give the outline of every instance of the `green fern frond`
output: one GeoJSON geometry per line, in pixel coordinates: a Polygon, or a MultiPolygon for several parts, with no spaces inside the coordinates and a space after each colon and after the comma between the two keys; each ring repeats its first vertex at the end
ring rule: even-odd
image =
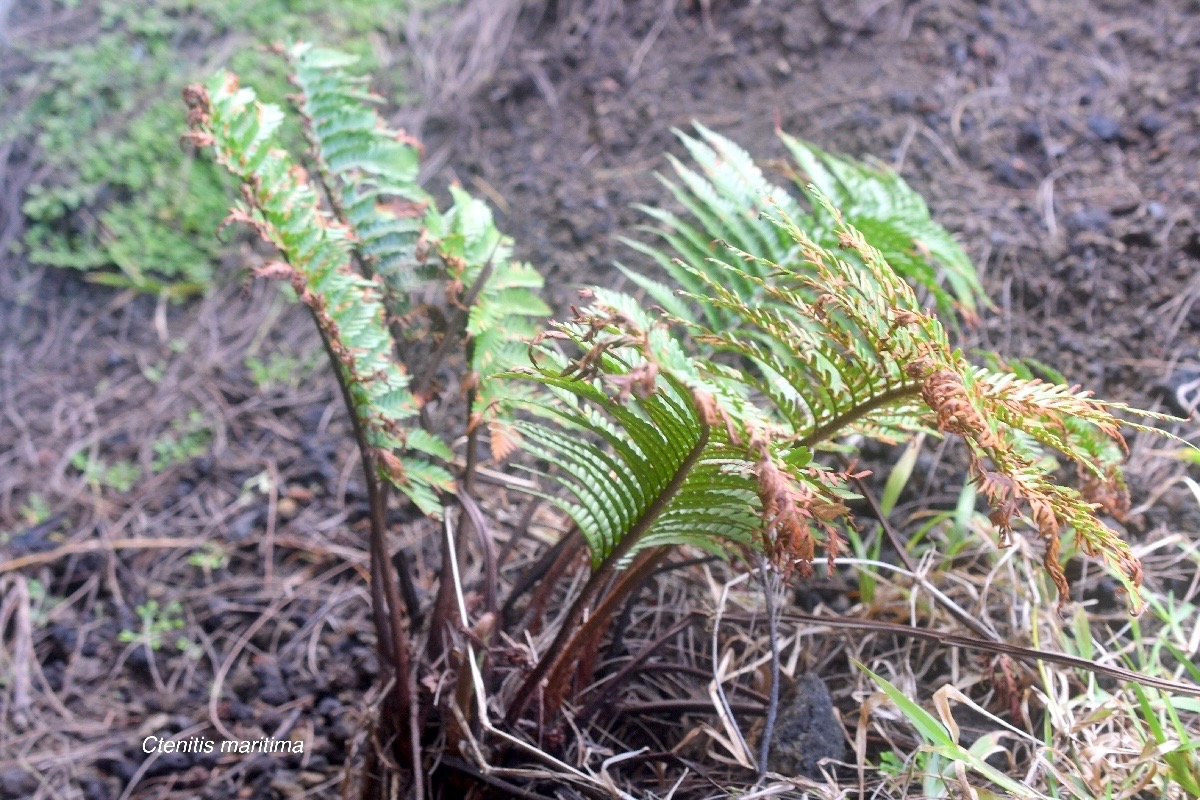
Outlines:
{"type": "MultiPolygon", "coordinates": [[[[529,451],[556,468],[550,476],[567,492],[567,497],[549,496],[580,527],[597,566],[617,552],[625,562],[647,547],[688,544],[716,553],[757,544],[763,528],[756,464],[750,444],[714,417],[715,407],[703,392],[690,388],[668,372],[657,373],[638,347],[617,347],[597,356],[598,378],[583,377],[562,362],[519,376],[553,388],[558,402],[538,407],[539,420],[518,422],[529,451]],[[618,398],[610,397],[604,386],[619,386],[618,398]]],[[[579,328],[561,327],[577,346],[588,348],[579,328]]],[[[783,463],[783,453],[772,451],[772,457],[783,463]]]]}
{"type": "Polygon", "coordinates": [[[953,346],[938,320],[920,308],[916,293],[861,231],[848,224],[817,188],[810,189],[818,213],[831,219],[839,250],[824,247],[783,214],[764,216],[794,243],[792,261],[780,265],[725,244],[726,258],[712,261],[709,272],[688,268],[701,291],[684,295],[702,314],[688,320],[649,310],[630,296],[595,288],[591,305],[556,333],[582,352],[577,359],[543,368],[533,379],[556,388],[569,402],[549,413],[554,424],[527,422],[527,434],[575,499],[562,505],[586,533],[597,562],[620,547],[635,549],[678,533],[670,528],[631,526],[642,510],[657,502],[693,527],[689,542],[713,549],[753,542],[782,564],[811,562],[817,540],[833,555],[841,543],[833,522],[846,515],[847,476],[810,461],[820,443],[854,431],[895,441],[922,430],[962,436],[971,455],[971,474],[993,506],[992,520],[1006,537],[1017,519],[1026,519],[1046,542],[1045,567],[1065,598],[1065,581],[1058,559],[1061,534],[1070,529],[1086,551],[1106,561],[1132,590],[1140,582],[1140,567],[1126,544],[1095,516],[1101,494],[1123,489],[1108,448],[1124,448],[1115,407],[1070,388],[976,368],[953,346]],[[1055,451],[1077,464],[1087,479],[1082,491],[1056,483],[1042,451],[1055,451]],[[677,494],[662,498],[663,475],[642,475],[647,461],[672,473],[719,464],[720,468],[702,473],[693,493],[689,477],[672,485],[677,494]],[[722,508],[721,516],[733,521],[732,506],[753,498],[728,533],[704,515],[704,501],[722,508]],[[711,437],[695,463],[680,460],[707,423],[711,437]],[[671,332],[682,325],[703,351],[693,352],[671,332]],[[711,312],[735,323],[718,329],[699,321],[711,312]],[[735,288],[741,280],[761,302],[750,301],[735,288]],[[585,443],[589,436],[608,445],[603,452],[585,443]]]}
{"type": "Polygon", "coordinates": [[[378,453],[381,470],[427,514],[441,511],[435,491],[449,489],[454,482],[445,468],[407,456],[396,456],[391,451],[409,449],[448,460],[451,452],[440,439],[409,429],[404,423],[418,412],[417,403],[408,388],[409,378],[392,360],[392,338],[388,331],[378,286],[353,270],[351,232],[322,209],[318,191],[279,145],[277,134],[283,115],[277,107],[259,103],[252,89],[238,87],[235,76],[225,73],[217,75],[206,88],[192,87],[188,93],[194,141],[211,147],[218,161],[242,182],[245,200],[229,219],[246,223],[277,248],[285,262],[267,266],[260,273],[289,280],[301,301],[308,305],[323,336],[368,446],[378,453]]]}
{"type": "Polygon", "coordinates": [[[499,232],[489,207],[459,188],[451,187],[453,206],[443,215],[432,209],[427,218],[426,234],[447,269],[447,277],[461,293],[460,302],[470,302],[465,331],[468,338],[470,429],[487,424],[493,457],[500,461],[516,448],[520,435],[512,423],[515,406],[531,399],[528,387],[515,382],[495,380],[494,376],[528,363],[528,345],[538,331],[540,323],[551,312],[538,293],[544,283],[541,274],[530,265],[512,259],[512,240],[499,232]]]}
{"type": "Polygon", "coordinates": [[[527,362],[527,342],[535,335],[538,321],[550,313],[538,294],[543,278],[532,266],[511,260],[512,242],[497,229],[490,208],[458,187],[450,187],[452,205],[443,213],[417,183],[420,153],[418,143],[401,132],[390,130],[372,107],[379,100],[368,93],[365,80],[352,73],[356,58],[300,43],[289,51],[297,85],[301,88],[300,108],[333,206],[354,233],[356,250],[367,273],[384,279],[386,305],[394,318],[408,312],[414,289],[434,277],[448,282],[452,290],[451,303],[469,303],[465,332],[472,376],[469,380],[471,427],[485,423],[491,428],[493,454],[501,459],[516,443],[507,420],[513,403],[525,399],[526,393],[513,384],[491,380],[492,375],[527,362]]]}
{"type": "MultiPolygon", "coordinates": [[[[724,260],[723,250],[713,244],[717,239],[777,262],[786,261],[793,243],[774,226],[760,220],[759,213],[768,209],[772,199],[786,205],[785,211],[800,219],[804,213],[786,191],[769,183],[744,150],[728,140],[697,124],[698,139],[678,130],[673,131],[687,149],[698,169],[693,169],[674,157],[668,156],[676,181],[659,175],[659,180],[687,212],[686,218],[661,209],[643,206],[641,210],[660,224],[660,228],[645,228],[660,238],[681,264],[657,248],[627,239],[629,245],[653,258],[680,287],[692,291],[700,291],[694,272],[711,274],[709,264],[724,260]]],[[[744,296],[751,297],[752,287],[737,275],[727,275],[722,278],[734,281],[733,288],[744,296]]],[[[718,326],[720,319],[710,317],[708,323],[718,326]]]]}
{"type": "Polygon", "coordinates": [[[988,302],[971,260],[945,228],[933,220],[924,199],[895,172],[886,166],[869,164],[830,154],[780,131],[780,137],[794,158],[803,177],[797,184],[813,206],[816,226],[812,236],[829,245],[828,235],[836,232],[836,222],[823,209],[809,185],[838,209],[843,219],[863,233],[897,273],[931,292],[943,314],[953,314],[955,302],[968,320],[976,318],[979,304],[988,302]],[[950,288],[950,294],[941,288],[936,267],[940,267],[950,288]]]}
{"type": "Polygon", "coordinates": [[[368,92],[365,80],[349,71],[357,61],[354,56],[301,43],[288,50],[295,83],[300,88],[299,107],[322,183],[338,217],[352,229],[357,254],[368,277],[379,276],[384,281],[386,306],[394,316],[407,312],[412,291],[432,275],[422,266],[418,251],[427,211],[432,200],[417,183],[420,155],[417,141],[386,126],[373,106],[381,100],[368,92]]]}
{"type": "MultiPolygon", "coordinates": [[[[1058,558],[1061,534],[1070,528],[1086,552],[1105,561],[1130,590],[1131,603],[1138,605],[1136,588],[1141,582],[1141,567],[1126,543],[1096,517],[1097,508],[1115,510],[1125,487],[1118,468],[1111,462],[1111,447],[1126,452],[1121,426],[1153,431],[1146,426],[1118,419],[1111,412],[1116,409],[1162,420],[1169,417],[1096,400],[1074,388],[978,369],[969,364],[959,350],[951,350],[939,326],[933,327],[915,317],[905,317],[904,327],[920,329],[915,356],[903,366],[908,377],[921,380],[920,395],[941,433],[962,435],[971,453],[971,474],[993,507],[991,518],[1004,537],[1011,535],[1014,518],[1025,516],[1046,542],[1044,565],[1065,601],[1068,587],[1058,558]],[[1029,447],[1031,440],[1074,461],[1084,476],[1084,492],[1056,483],[1041,453],[1029,447]]],[[[880,252],[867,243],[863,235],[840,219],[838,212],[817,193],[818,202],[835,222],[842,246],[854,250],[886,294],[905,295],[896,282],[887,282],[888,265],[880,252]]]]}
{"type": "Polygon", "coordinates": [[[748,540],[758,523],[750,509],[753,485],[729,475],[723,483],[714,469],[697,469],[716,460],[722,449],[719,441],[710,441],[710,431],[703,423],[694,404],[682,392],[666,391],[626,407],[609,400],[595,385],[567,378],[543,374],[536,381],[574,394],[575,402],[565,399],[551,409],[558,425],[518,423],[530,452],[558,468],[555,477],[571,498],[554,501],[575,520],[589,545],[595,567],[613,553],[639,522],[646,527],[642,540],[625,554],[630,556],[649,542],[701,542],[710,549],[723,541],[720,537],[704,535],[718,529],[732,540],[748,540]],[[686,471],[687,480],[669,497],[664,492],[681,469],[686,471]],[[601,438],[609,447],[597,448],[585,434],[601,438]],[[691,526],[681,530],[676,523],[687,516],[691,526]],[[597,414],[607,415],[609,425],[602,423],[597,414]]]}
{"type": "MultiPolygon", "coordinates": [[[[806,212],[789,192],[769,182],[744,149],[697,123],[697,137],[676,131],[696,168],[669,157],[675,180],[659,176],[686,213],[682,216],[660,209],[642,208],[659,226],[646,228],[661,240],[663,248],[626,239],[626,243],[654,260],[682,289],[695,293],[702,291],[697,274],[726,283],[733,292],[747,301],[762,299],[755,284],[744,279],[765,277],[758,268],[720,269],[733,266],[729,253],[713,245],[718,240],[786,269],[802,263],[796,244],[781,228],[763,217],[777,214],[791,220],[821,246],[832,249],[838,246],[836,225],[819,200],[821,194],[880,251],[897,274],[930,293],[943,313],[959,311],[970,320],[986,298],[971,261],[946,230],[932,220],[923,199],[892,171],[833,156],[785,134],[780,134],[802,173],[816,188],[815,193],[803,182],[799,187],[812,212],[806,212]],[[942,288],[942,274],[951,291],[942,288]]],[[[731,318],[713,315],[710,307],[704,321],[713,328],[731,323],[731,318]]],[[[677,308],[671,314],[683,319],[692,319],[677,308]]]]}

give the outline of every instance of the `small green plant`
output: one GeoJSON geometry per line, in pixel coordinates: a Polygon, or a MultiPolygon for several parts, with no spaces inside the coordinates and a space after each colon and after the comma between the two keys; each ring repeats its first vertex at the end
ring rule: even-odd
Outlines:
{"type": "Polygon", "coordinates": [[[222,568],[228,563],[229,557],[227,552],[216,543],[208,542],[188,556],[187,563],[198,568],[208,577],[214,571],[222,568]]]}
{"type": "Polygon", "coordinates": [[[49,519],[51,515],[50,506],[41,494],[34,492],[29,495],[19,512],[22,519],[26,524],[31,526],[39,524],[49,519]]]}
{"type": "Polygon", "coordinates": [[[44,625],[53,611],[64,602],[63,598],[52,595],[47,591],[46,586],[40,579],[28,579],[27,586],[30,602],[30,612],[31,622],[34,627],[40,627],[44,625]]]}
{"type": "Polygon", "coordinates": [[[923,768],[925,797],[951,796],[947,784],[956,777],[954,765],[958,764],[983,777],[1017,797],[1045,800],[1046,796],[1021,783],[988,764],[986,758],[999,747],[992,736],[983,736],[968,748],[958,743],[958,732],[952,719],[945,723],[923,708],[885,678],[858,664],[858,668],[866,674],[900,710],[918,732],[923,740],[926,758],[914,765],[917,770],[923,768]]]}
{"type": "Polygon", "coordinates": [[[81,472],[89,486],[95,491],[105,488],[109,488],[121,493],[127,492],[141,479],[141,469],[135,464],[129,461],[118,461],[111,464],[106,463],[93,453],[81,451],[71,459],[71,465],[81,472]]]}
{"type": "MultiPolygon", "coordinates": [[[[832,562],[843,549],[858,472],[828,463],[852,435],[896,444],[919,434],[957,437],[967,449],[970,478],[991,507],[990,521],[1003,542],[1027,525],[1044,542],[1044,569],[1066,599],[1060,551],[1064,536],[1107,565],[1137,603],[1141,571],[1129,547],[1095,515],[1099,507],[1118,509],[1125,490],[1116,465],[1125,445],[1116,411],[1132,411],[1069,387],[970,363],[922,298],[970,319],[984,302],[970,263],[912,190],[891,172],[828,155],[797,140],[784,139],[810,182],[801,188],[806,207],[766,182],[745,153],[710,130],[684,140],[705,174],[674,164],[684,187],[671,187],[692,221],[649,208],[668,250],[636,245],[662,267],[664,280],[626,271],[654,302],[598,287],[588,289],[573,318],[537,332],[548,307],[536,296],[542,281],[535,268],[517,261],[486,206],[455,186],[445,211],[418,185],[419,143],[383,124],[350,56],[301,44],[288,50],[307,152],[289,151],[280,132],[289,116],[226,73],[186,91],[192,143],[205,148],[242,184],[242,201],[230,214],[276,248],[280,257],[257,274],[283,280],[312,315],[340,387],[362,460],[370,509],[371,584],[379,651],[392,683],[376,740],[394,744],[380,759],[402,764],[422,794],[424,746],[463,740],[469,703],[454,701],[441,718],[457,720],[431,739],[410,723],[433,716],[423,685],[415,636],[426,633],[431,661],[438,664],[466,625],[493,631],[500,615],[486,519],[471,490],[484,434],[497,464],[521,445],[527,455],[517,466],[540,478],[540,494],[571,518],[590,567],[531,662],[521,669],[489,664],[486,678],[470,644],[458,647],[459,693],[494,692],[512,731],[529,722],[563,733],[563,708],[593,699],[601,643],[622,605],[682,546],[724,556],[757,551],[781,572],[808,571],[822,548],[832,562]],[[402,551],[393,572],[385,524],[391,488],[431,518],[459,505],[483,544],[485,562],[480,616],[472,621],[460,594],[454,536],[445,537],[438,595],[429,614],[401,587],[411,579],[402,551]],[[430,425],[423,406],[433,397],[462,410],[460,436],[430,425]],[[432,380],[444,364],[459,367],[458,397],[432,380]],[[1058,461],[1075,465],[1083,479],[1078,489],[1056,480],[1058,461]],[[437,311],[413,302],[417,289],[449,300],[437,311]]],[[[942,761],[961,763],[1002,786],[1015,786],[906,697],[900,703],[942,761]]],[[[396,775],[370,768],[365,797],[400,791],[396,775]]],[[[902,461],[885,496],[891,510],[912,466],[902,461]]],[[[476,695],[482,717],[493,706],[476,695]]]]}
{"type": "MultiPolygon", "coordinates": [[[[859,531],[852,527],[848,527],[846,531],[851,551],[855,558],[862,560],[878,561],[880,555],[883,539],[878,535],[865,539],[859,531]]],[[[862,603],[869,605],[874,601],[877,581],[877,575],[870,568],[864,567],[857,570],[857,577],[859,598],[862,603]]]]}
{"type": "Polygon", "coordinates": [[[287,354],[273,353],[264,360],[250,355],[245,359],[244,364],[250,374],[252,380],[259,391],[266,393],[283,388],[295,388],[310,369],[311,364],[303,359],[287,354]]]}
{"type": "MultiPolygon", "coordinates": [[[[173,633],[185,627],[182,605],[179,601],[172,601],[161,607],[157,600],[151,599],[135,608],[141,623],[141,630],[122,630],[118,637],[121,642],[130,643],[141,643],[157,652],[173,633]]],[[[182,651],[190,645],[185,637],[178,637],[171,643],[182,651]]]]}
{"type": "Polygon", "coordinates": [[[882,774],[893,777],[899,777],[906,769],[906,763],[899,757],[895,751],[886,751],[880,754],[878,768],[882,774]]]}
{"type": "Polygon", "coordinates": [[[152,467],[155,473],[161,472],[175,465],[203,455],[208,451],[212,433],[205,425],[202,413],[197,410],[191,410],[186,421],[175,421],[172,425],[172,431],[161,436],[152,443],[153,457],[152,467]]]}

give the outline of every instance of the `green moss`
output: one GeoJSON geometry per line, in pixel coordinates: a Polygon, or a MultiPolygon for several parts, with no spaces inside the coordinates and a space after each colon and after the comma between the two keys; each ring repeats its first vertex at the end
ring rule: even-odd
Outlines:
{"type": "Polygon", "coordinates": [[[309,37],[360,53],[374,67],[368,33],[396,34],[405,20],[407,3],[390,0],[351,0],[334,4],[312,0],[150,0],[141,3],[101,2],[96,10],[100,33],[73,47],[40,50],[26,45],[20,54],[33,65],[15,85],[5,87],[0,97],[10,104],[19,96],[33,99],[0,124],[0,141],[18,138],[33,142],[42,168],[22,204],[28,227],[23,248],[32,262],[84,270],[97,282],[182,297],[201,291],[211,283],[222,245],[214,235],[228,208],[229,183],[206,159],[197,159],[177,143],[185,125],[180,89],[225,64],[255,83],[265,98],[280,103],[290,91],[283,62],[267,48],[274,42],[309,37]]]}

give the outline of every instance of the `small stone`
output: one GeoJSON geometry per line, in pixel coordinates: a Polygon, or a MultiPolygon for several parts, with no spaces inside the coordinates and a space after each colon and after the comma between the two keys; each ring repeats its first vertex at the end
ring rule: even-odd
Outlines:
{"type": "Polygon", "coordinates": [[[1139,117],[1137,124],[1138,129],[1144,134],[1151,137],[1155,136],[1163,130],[1167,126],[1168,122],[1166,118],[1161,115],[1154,112],[1146,112],[1139,117]]]}
{"type": "Polygon", "coordinates": [[[751,89],[760,87],[764,85],[768,82],[768,78],[765,72],[755,62],[749,62],[740,65],[737,69],[736,74],[736,82],[739,87],[745,89],[751,89]]]}
{"type": "MultiPolygon", "coordinates": [[[[325,729],[328,737],[328,740],[339,745],[344,743],[351,739],[357,732],[346,718],[344,717],[334,721],[325,729]]],[[[314,750],[317,749],[314,745],[314,750]]]]}
{"type": "Polygon", "coordinates": [[[1106,209],[1092,208],[1085,208],[1071,213],[1068,219],[1068,223],[1071,228],[1077,231],[1103,232],[1111,222],[1111,215],[1106,209]]]}
{"type": "Polygon", "coordinates": [[[1165,210],[1162,204],[1157,201],[1152,201],[1147,204],[1146,209],[1148,214],[1152,219],[1159,220],[1163,219],[1166,214],[1165,210]]]}
{"type": "Polygon", "coordinates": [[[153,692],[146,695],[144,699],[148,710],[155,712],[161,712],[165,710],[177,707],[178,703],[168,695],[153,692]]]}
{"type": "Polygon", "coordinates": [[[237,695],[244,698],[254,690],[258,686],[258,681],[252,672],[244,663],[235,668],[232,674],[227,681],[228,687],[237,695]]]}
{"type": "Polygon", "coordinates": [[[1121,131],[1119,123],[1114,119],[1107,115],[1099,113],[1094,113],[1088,117],[1087,124],[1088,128],[1096,137],[1102,141],[1109,142],[1115,141],[1121,137],[1121,131]]]}
{"type": "Polygon", "coordinates": [[[12,537],[8,542],[8,547],[13,554],[19,556],[44,552],[55,548],[58,544],[48,537],[54,531],[53,527],[43,524],[34,527],[22,533],[12,537]]]}
{"type": "Polygon", "coordinates": [[[1038,120],[1034,119],[1027,119],[1019,125],[1017,133],[1017,143],[1019,147],[1026,148],[1033,148],[1038,146],[1042,143],[1043,137],[1042,127],[1038,120]]]}
{"type": "Polygon", "coordinates": [[[253,779],[262,776],[273,776],[279,766],[278,760],[268,755],[255,755],[250,761],[246,762],[245,772],[248,778],[253,779]]]}
{"type": "Polygon", "coordinates": [[[1127,246],[1136,247],[1152,247],[1156,241],[1153,231],[1141,228],[1126,231],[1120,237],[1120,241],[1127,246]]]}
{"type": "Polygon", "coordinates": [[[51,639],[62,654],[69,654],[74,651],[78,640],[78,628],[62,623],[56,623],[51,625],[49,631],[51,639]]]}
{"type": "Polygon", "coordinates": [[[1112,611],[1122,607],[1121,588],[1111,577],[1106,575],[1100,577],[1093,586],[1089,586],[1084,593],[1085,601],[1095,601],[1095,610],[1101,612],[1112,611]]]}
{"type": "Polygon", "coordinates": [[[917,98],[914,92],[907,90],[898,90],[891,93],[889,97],[889,104],[892,111],[896,113],[906,113],[915,111],[917,107],[917,98]]]}
{"type": "Polygon", "coordinates": [[[228,537],[232,542],[237,543],[244,541],[253,533],[259,518],[260,512],[257,510],[251,510],[241,514],[231,521],[228,528],[228,537]]]}
{"type": "Polygon", "coordinates": [[[1014,188],[1022,189],[1031,187],[1035,182],[1035,177],[1029,166],[1023,159],[1016,158],[998,159],[992,166],[992,171],[996,178],[1003,183],[1014,188]]]}
{"type": "Polygon", "coordinates": [[[768,755],[768,769],[781,775],[817,778],[821,776],[819,762],[824,758],[839,759],[844,757],[845,747],[843,731],[835,715],[831,697],[823,681],[814,673],[805,673],[799,677],[793,690],[780,707],[768,755]]]}
{"type": "Polygon", "coordinates": [[[343,707],[343,703],[337,698],[333,696],[325,696],[316,705],[315,711],[323,716],[329,717],[340,711],[343,707]]]}
{"type": "Polygon", "coordinates": [[[101,770],[114,777],[123,784],[128,784],[137,772],[140,764],[129,758],[109,758],[97,761],[96,766],[101,770]]]}
{"type": "Polygon", "coordinates": [[[192,759],[188,753],[174,752],[176,753],[163,753],[150,764],[145,773],[146,777],[156,777],[185,772],[192,766],[192,759]]]}
{"type": "Polygon", "coordinates": [[[300,508],[298,502],[291,497],[286,496],[279,499],[277,506],[277,512],[280,518],[284,520],[292,520],[299,512],[300,508]]]}
{"type": "Polygon", "coordinates": [[[101,781],[97,780],[88,780],[82,784],[83,800],[111,800],[115,795],[108,785],[101,781]]]}
{"type": "Polygon", "coordinates": [[[0,772],[0,796],[16,799],[26,797],[36,790],[38,785],[36,778],[18,767],[13,767],[0,772]]]}
{"type": "Polygon", "coordinates": [[[274,709],[268,709],[257,716],[257,723],[265,730],[273,730],[279,727],[283,719],[282,713],[274,709]]]}
{"type": "Polygon", "coordinates": [[[284,685],[280,682],[272,682],[264,685],[259,694],[259,698],[264,702],[270,705],[281,705],[292,699],[290,693],[284,685]]]}
{"type": "Polygon", "coordinates": [[[234,700],[229,704],[229,715],[234,721],[244,722],[254,718],[254,710],[246,703],[234,700]]]}
{"type": "Polygon", "coordinates": [[[78,683],[88,684],[98,680],[108,673],[110,665],[106,665],[102,659],[82,656],[73,660],[70,665],[70,672],[74,680],[78,683]]]}

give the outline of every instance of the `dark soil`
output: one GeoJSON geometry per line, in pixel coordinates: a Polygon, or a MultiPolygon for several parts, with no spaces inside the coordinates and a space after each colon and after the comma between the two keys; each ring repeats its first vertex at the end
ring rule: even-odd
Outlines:
{"type": "MultiPolygon", "coordinates": [[[[515,41],[486,87],[450,115],[430,118],[424,135],[446,160],[445,173],[492,200],[523,255],[548,271],[553,299],[565,308],[579,284],[618,282],[612,260],[642,264],[614,238],[643,221],[632,203],[664,203],[665,192],[652,177],[666,151],[681,153],[669,130],[697,120],[741,143],[762,162],[782,156],[776,125],[834,151],[874,156],[897,165],[976,260],[997,308],[972,335],[973,344],[1044,361],[1105,396],[1147,405],[1179,361],[1200,368],[1200,219],[1200,2],[1088,2],[1081,0],[866,2],[559,0],[521,18],[515,41]]],[[[318,371],[296,390],[259,393],[242,363],[258,347],[300,354],[317,346],[302,315],[275,309],[272,291],[231,288],[191,308],[156,308],[153,301],[118,296],[63,274],[10,263],[0,273],[0,526],[0,561],[32,556],[32,562],[1,566],[0,629],[10,650],[22,633],[13,608],[30,609],[33,657],[13,666],[0,711],[0,798],[34,796],[85,798],[149,797],[336,797],[341,765],[363,733],[361,695],[377,675],[363,578],[362,489],[333,389],[318,371]],[[171,467],[124,496],[94,489],[68,466],[73,454],[93,448],[107,460],[131,459],[149,471],[154,443],[177,415],[199,407],[215,433],[209,455],[171,467]],[[146,756],[143,736],[166,730],[215,737],[212,717],[241,738],[298,735],[308,743],[304,757],[146,756]],[[150,599],[181,602],[183,621],[158,651],[119,635],[142,627],[136,609],[150,599]],[[31,526],[20,511],[33,492],[45,493],[57,514],[31,526]],[[130,538],[142,545],[77,551],[70,546],[130,538]],[[210,542],[228,561],[205,568],[200,541],[210,542]],[[181,540],[179,547],[145,544],[158,538],[181,540]],[[209,695],[217,673],[223,678],[213,706],[209,695]]],[[[1155,522],[1195,532],[1170,495],[1155,522]]],[[[830,685],[847,725],[858,717],[847,687],[830,685]]],[[[419,522],[395,520],[405,543],[430,534],[419,522]]],[[[418,556],[418,588],[434,585],[429,566],[418,556]]],[[[1132,476],[1144,488],[1160,474],[1147,466],[1132,476]]]]}
{"type": "Polygon", "coordinates": [[[1200,287],[1200,222],[1194,217],[1200,189],[1200,4],[1193,2],[815,2],[714,0],[707,22],[703,3],[563,3],[524,30],[492,82],[468,108],[455,108],[451,132],[431,131],[431,142],[447,136],[454,145],[451,174],[504,199],[502,222],[529,260],[549,268],[561,302],[582,282],[614,283],[620,277],[611,262],[643,263],[614,238],[645,222],[634,203],[664,204],[664,191],[654,178],[666,151],[684,155],[670,132],[696,120],[742,144],[761,164],[784,156],[774,134],[777,125],[826,149],[890,161],[927,198],[936,218],[956,233],[981,270],[997,308],[977,334],[978,342],[1009,356],[1035,356],[1103,395],[1146,404],[1174,360],[1196,361],[1200,342],[1200,309],[1191,310],[1200,287]]]}

